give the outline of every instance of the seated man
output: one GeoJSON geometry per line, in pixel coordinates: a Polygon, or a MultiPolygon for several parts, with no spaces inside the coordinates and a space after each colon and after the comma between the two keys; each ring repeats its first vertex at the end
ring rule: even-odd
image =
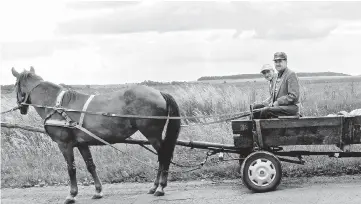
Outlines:
{"type": "Polygon", "coordinates": [[[296,73],[291,70],[287,67],[287,55],[283,52],[276,52],[274,55],[274,59],[275,67],[278,72],[275,83],[273,84],[271,97],[272,97],[270,106],[261,108],[259,114],[255,114],[255,119],[263,119],[276,118],[279,116],[295,116],[299,115],[299,102],[300,90],[299,81],[296,73]]]}
{"type": "MultiPolygon", "coordinates": [[[[257,103],[257,102],[253,104],[253,109],[260,109],[262,108],[271,106],[273,101],[272,102],[273,94],[273,87],[276,81],[277,77],[277,76],[275,73],[274,69],[271,65],[267,64],[263,65],[260,72],[262,73],[264,77],[269,83],[269,92],[270,96],[265,100],[259,103],[257,103]]],[[[254,112],[254,117],[256,118],[260,118],[260,112],[254,112]]]]}

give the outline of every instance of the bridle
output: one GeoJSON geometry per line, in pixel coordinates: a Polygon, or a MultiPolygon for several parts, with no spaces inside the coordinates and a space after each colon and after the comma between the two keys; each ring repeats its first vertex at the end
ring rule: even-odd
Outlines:
{"type": "Polygon", "coordinates": [[[17,103],[19,108],[25,105],[28,105],[27,102],[29,98],[31,92],[44,81],[42,80],[38,81],[30,90],[29,92],[25,93],[21,93],[21,97],[19,97],[20,91],[20,81],[19,78],[15,84],[17,97],[17,103]],[[21,100],[18,99],[21,98],[21,100]]]}

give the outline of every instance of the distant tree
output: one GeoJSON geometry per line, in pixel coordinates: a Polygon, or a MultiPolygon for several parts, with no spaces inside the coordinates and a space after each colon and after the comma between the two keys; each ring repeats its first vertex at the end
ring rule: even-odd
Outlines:
{"type": "Polygon", "coordinates": [[[152,86],[167,85],[177,85],[186,83],[188,82],[171,81],[173,82],[160,82],[148,80],[146,80],[138,84],[143,85],[152,86]]]}

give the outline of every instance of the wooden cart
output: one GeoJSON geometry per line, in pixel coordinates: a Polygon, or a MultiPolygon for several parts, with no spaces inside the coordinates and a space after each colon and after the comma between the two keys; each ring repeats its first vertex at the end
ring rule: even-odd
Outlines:
{"type": "Polygon", "coordinates": [[[234,137],[234,146],[240,150],[241,160],[241,172],[243,183],[251,190],[257,192],[264,192],[274,190],[279,185],[282,175],[282,170],[280,161],[303,164],[302,156],[307,155],[326,155],[339,158],[344,157],[361,157],[361,152],[351,152],[345,151],[345,146],[353,144],[361,144],[361,116],[339,116],[335,117],[281,117],[277,119],[243,120],[232,120],[232,126],[234,137]],[[340,148],[340,151],[321,152],[301,151],[284,151],[282,147],[289,145],[335,145],[340,148]],[[285,156],[297,159],[284,158],[285,156]]]}

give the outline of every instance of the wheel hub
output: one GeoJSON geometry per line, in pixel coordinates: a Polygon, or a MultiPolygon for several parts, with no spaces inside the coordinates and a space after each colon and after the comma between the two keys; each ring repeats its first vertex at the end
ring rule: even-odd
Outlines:
{"type": "Polygon", "coordinates": [[[275,180],[276,172],[274,164],[269,160],[267,159],[258,159],[254,161],[253,161],[250,166],[249,168],[248,175],[252,183],[258,186],[265,186],[269,185],[275,180]]]}

